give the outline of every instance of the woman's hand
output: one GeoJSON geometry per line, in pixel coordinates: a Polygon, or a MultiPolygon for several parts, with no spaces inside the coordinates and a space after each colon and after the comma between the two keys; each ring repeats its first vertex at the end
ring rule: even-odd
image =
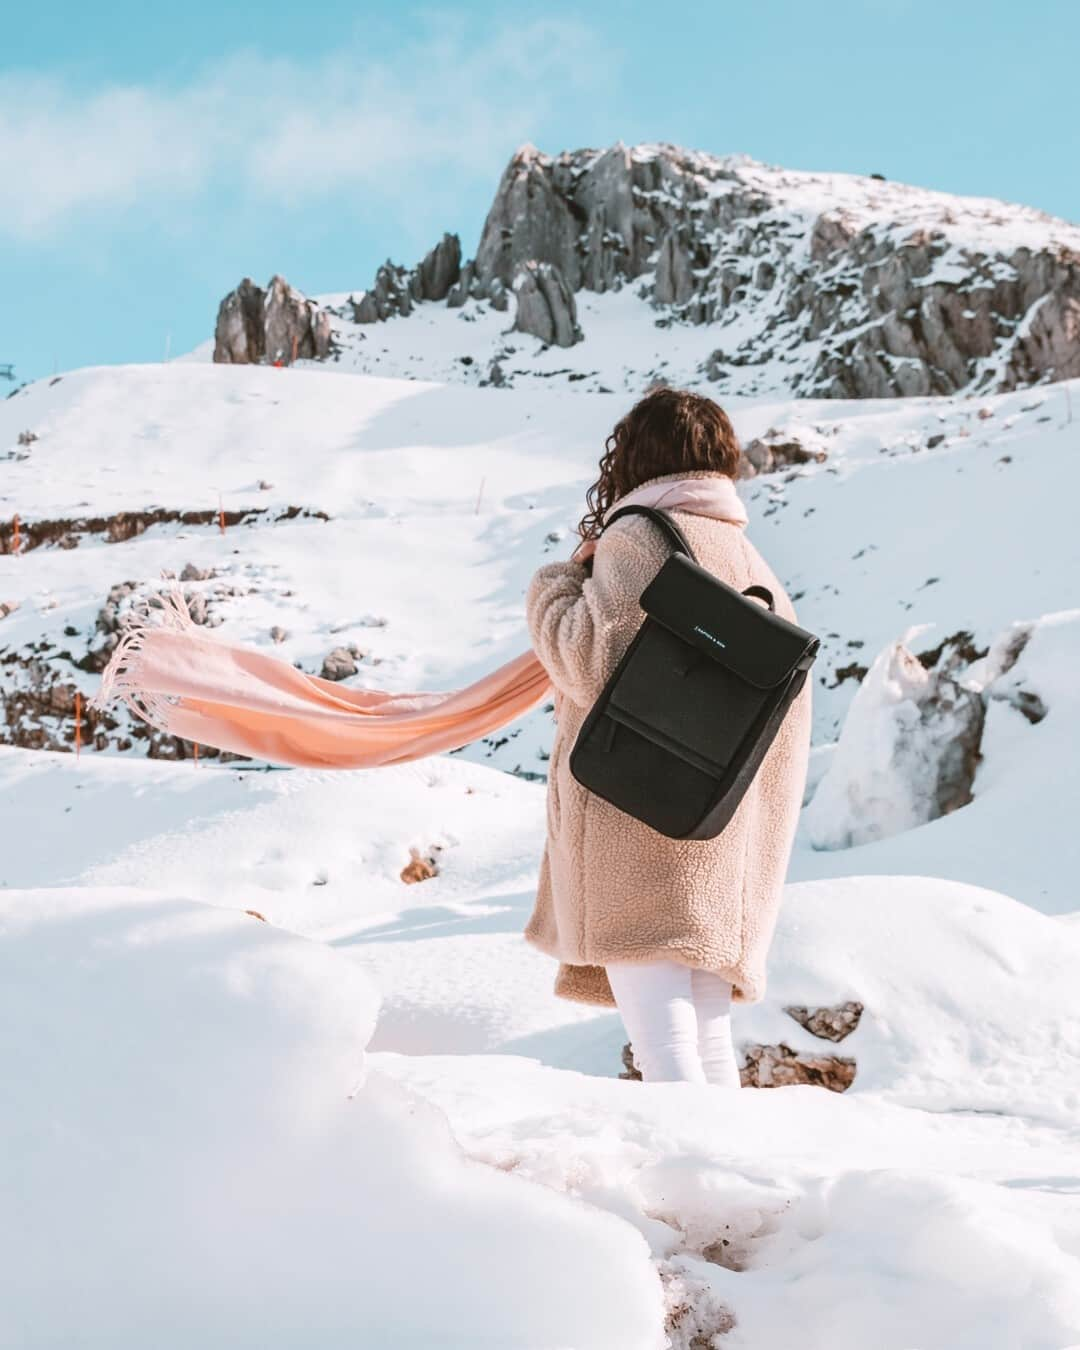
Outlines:
{"type": "Polygon", "coordinates": [[[589,538],[582,541],[571,557],[571,561],[583,563],[590,559],[595,551],[598,541],[594,538],[589,538]]]}

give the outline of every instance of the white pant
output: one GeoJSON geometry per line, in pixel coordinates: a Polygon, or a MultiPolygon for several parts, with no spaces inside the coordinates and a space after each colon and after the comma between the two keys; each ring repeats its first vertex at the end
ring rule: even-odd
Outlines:
{"type": "Polygon", "coordinates": [[[730,1024],[731,985],[716,974],[667,960],[643,962],[617,962],[606,964],[608,979],[644,1081],[688,1081],[732,1088],[741,1087],[730,1024]]]}

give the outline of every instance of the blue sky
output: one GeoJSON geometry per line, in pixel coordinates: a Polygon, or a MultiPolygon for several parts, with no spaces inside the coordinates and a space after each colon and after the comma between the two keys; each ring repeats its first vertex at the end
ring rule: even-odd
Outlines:
{"type": "Polygon", "coordinates": [[[324,4],[99,3],[28,6],[6,23],[0,61],[0,295],[0,361],[14,361],[23,380],[85,364],[155,360],[187,349],[211,333],[218,301],[245,274],[263,282],[277,270],[307,293],[363,288],[384,257],[412,264],[448,228],[471,256],[499,174],[515,147],[528,139],[545,151],[662,139],[717,153],[738,151],[790,167],[872,172],[949,191],[999,196],[1080,220],[1074,68],[1080,45],[1080,5],[1071,0],[1030,0],[1025,4],[961,0],[767,0],[664,5],[596,0],[587,6],[324,4]]]}

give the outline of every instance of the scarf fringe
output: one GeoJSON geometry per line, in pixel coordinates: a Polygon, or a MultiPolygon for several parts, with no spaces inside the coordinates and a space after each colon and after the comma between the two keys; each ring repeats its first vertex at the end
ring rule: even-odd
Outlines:
{"type": "Polygon", "coordinates": [[[143,722],[164,732],[169,733],[169,711],[180,703],[179,698],[149,691],[143,685],[143,649],[146,638],[163,629],[179,633],[193,633],[197,626],[192,619],[188,602],[180,585],[173,577],[166,577],[170,584],[162,591],[140,598],[132,603],[127,627],[102,674],[100,687],[88,704],[88,708],[103,712],[116,703],[122,703],[143,722]]]}

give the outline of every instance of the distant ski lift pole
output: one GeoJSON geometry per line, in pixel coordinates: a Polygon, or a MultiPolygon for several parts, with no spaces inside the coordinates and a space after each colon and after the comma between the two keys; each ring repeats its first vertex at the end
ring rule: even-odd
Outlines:
{"type": "Polygon", "coordinates": [[[0,362],[0,378],[6,379],[10,381],[15,381],[14,367],[14,363],[4,363],[0,362]]]}

